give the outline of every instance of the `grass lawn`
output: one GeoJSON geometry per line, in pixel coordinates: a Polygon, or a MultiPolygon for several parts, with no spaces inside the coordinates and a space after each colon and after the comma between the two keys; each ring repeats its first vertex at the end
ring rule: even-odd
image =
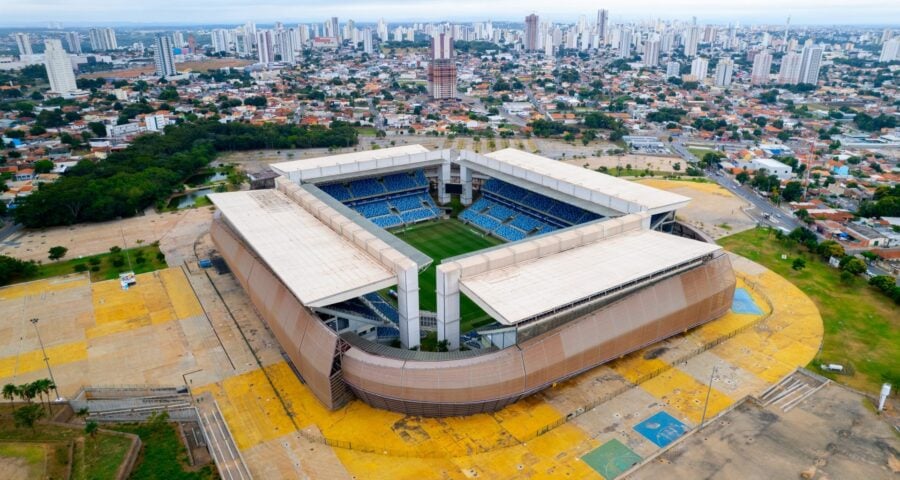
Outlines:
{"type": "Polygon", "coordinates": [[[708,148],[692,147],[686,149],[692,154],[700,161],[706,153],[713,152],[714,150],[708,148]]]}
{"type": "Polygon", "coordinates": [[[766,229],[752,229],[718,240],[724,248],[763,265],[794,283],[815,302],[823,319],[824,327],[824,339],[820,353],[808,368],[842,383],[870,392],[878,392],[883,382],[900,383],[900,307],[868,284],[863,277],[855,278],[851,284],[842,283],[839,271],[792,242],[777,239],[766,229]],[[838,375],[821,371],[818,366],[822,362],[849,365],[853,371],[853,375],[838,375]],[[798,257],[806,258],[806,268],[798,272],[791,268],[793,260],[798,257]],[[782,254],[788,255],[786,260],[781,259],[782,254]]]}
{"type": "Polygon", "coordinates": [[[373,127],[367,126],[365,127],[356,127],[356,132],[357,130],[358,135],[363,136],[373,137],[377,134],[377,129],[373,127]]]}
{"type": "Polygon", "coordinates": [[[219,478],[215,470],[210,464],[196,469],[189,465],[186,449],[173,425],[159,419],[137,424],[128,424],[112,427],[116,430],[138,435],[144,444],[137,464],[129,479],[134,480],[147,480],[151,479],[168,480],[198,480],[219,478]]]}
{"type": "MultiPolygon", "coordinates": [[[[28,478],[46,478],[44,477],[57,478],[54,476],[49,476],[45,470],[45,463],[48,468],[53,467],[47,463],[47,451],[48,445],[40,443],[6,443],[0,442],[0,471],[5,470],[2,466],[4,463],[16,465],[18,463],[22,469],[27,470],[28,478]]],[[[63,463],[61,471],[64,477],[65,471],[65,463],[63,463]]]]}
{"type": "MultiPolygon", "coordinates": [[[[430,257],[434,260],[433,264],[419,275],[420,299],[420,309],[430,311],[436,311],[436,266],[444,259],[505,243],[501,240],[485,236],[473,228],[455,220],[447,220],[421,224],[410,228],[405,231],[401,230],[393,231],[392,233],[430,257]]],[[[490,323],[491,319],[482,309],[464,295],[461,295],[460,307],[461,319],[461,333],[490,323]]]]}
{"type": "Polygon", "coordinates": [[[22,455],[6,455],[14,453],[15,445],[40,445],[44,451],[43,458],[47,460],[46,476],[50,478],[62,478],[68,457],[69,444],[77,444],[76,440],[84,439],[85,448],[76,448],[74,453],[72,471],[74,479],[106,479],[115,477],[115,473],[121,464],[130,445],[130,439],[109,434],[99,433],[93,438],[84,434],[81,428],[68,428],[37,423],[33,432],[30,428],[16,428],[12,416],[12,406],[8,404],[0,404],[0,456],[17,456],[30,460],[39,453],[33,450],[20,452],[22,455]]]}
{"type": "Polygon", "coordinates": [[[84,265],[90,272],[92,281],[98,281],[116,279],[121,272],[133,271],[137,274],[150,272],[168,267],[164,258],[160,258],[161,253],[158,245],[148,245],[125,250],[118,253],[111,252],[79,258],[59,261],[49,261],[42,263],[36,276],[25,281],[35,280],[74,273],[76,265],[84,265]],[[121,262],[120,266],[115,265],[121,262]]]}
{"type": "Polygon", "coordinates": [[[75,443],[73,459],[72,478],[78,480],[88,480],[104,478],[115,478],[115,475],[131,445],[131,440],[127,438],[108,434],[99,434],[94,437],[84,436],[84,444],[75,443]]]}

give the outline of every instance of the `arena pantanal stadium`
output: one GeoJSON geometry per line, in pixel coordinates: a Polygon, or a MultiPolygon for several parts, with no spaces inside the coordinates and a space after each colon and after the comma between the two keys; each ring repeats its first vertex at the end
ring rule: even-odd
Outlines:
{"type": "Polygon", "coordinates": [[[275,188],[209,195],[218,208],[211,232],[214,243],[302,378],[322,403],[335,410],[355,397],[377,407],[418,415],[444,416],[493,411],[566,378],[723,315],[730,307],[736,281],[727,255],[702,234],[676,221],[675,212],[689,202],[688,198],[511,148],[484,155],[469,151],[438,150],[412,145],[278,163],[270,166],[279,176],[275,188]]]}

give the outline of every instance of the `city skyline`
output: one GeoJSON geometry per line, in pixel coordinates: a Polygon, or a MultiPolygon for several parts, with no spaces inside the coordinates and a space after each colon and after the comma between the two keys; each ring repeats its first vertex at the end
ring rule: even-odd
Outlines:
{"type": "Polygon", "coordinates": [[[575,21],[582,15],[595,16],[600,8],[610,11],[609,22],[642,21],[654,19],[688,20],[699,13],[698,22],[713,23],[740,22],[746,24],[781,24],[790,14],[793,26],[812,25],[833,25],[838,18],[841,25],[890,25],[883,20],[900,18],[900,8],[881,1],[855,2],[852,6],[837,0],[814,1],[810,0],[743,2],[724,4],[710,0],[693,0],[675,5],[656,0],[633,2],[615,0],[597,3],[579,0],[550,8],[545,4],[534,1],[520,2],[502,1],[489,4],[470,2],[415,2],[404,0],[381,2],[353,0],[327,4],[281,0],[269,0],[252,4],[238,0],[212,2],[208,0],[187,3],[163,0],[146,4],[126,4],[106,0],[69,2],[61,0],[41,0],[4,5],[4,21],[0,27],[43,26],[51,22],[60,22],[67,26],[96,25],[191,25],[238,23],[250,20],[260,23],[279,21],[319,22],[328,20],[333,15],[362,22],[374,22],[383,17],[396,22],[427,21],[480,21],[485,20],[521,22],[525,15],[534,13],[547,20],[562,23],[575,21]]]}

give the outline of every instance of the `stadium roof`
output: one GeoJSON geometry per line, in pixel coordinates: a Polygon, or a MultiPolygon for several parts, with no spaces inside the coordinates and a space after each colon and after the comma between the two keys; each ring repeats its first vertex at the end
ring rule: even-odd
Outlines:
{"type": "Polygon", "coordinates": [[[303,304],[309,307],[322,307],[395,285],[397,281],[396,274],[323,223],[302,207],[277,190],[255,190],[208,195],[210,199],[250,246],[303,304]]]}
{"type": "Polygon", "coordinates": [[[459,280],[461,290],[501,324],[512,325],[553,312],[587,299],[601,297],[605,292],[697,260],[721,249],[716,245],[687,239],[654,231],[642,230],[627,232],[593,243],[529,261],[487,271],[459,280]]]}
{"type": "Polygon", "coordinates": [[[586,201],[594,203],[621,213],[634,213],[642,211],[657,213],[672,211],[687,205],[691,198],[636,183],[515,149],[507,148],[483,156],[479,155],[470,156],[467,160],[517,179],[526,181],[549,188],[586,201]]]}
{"type": "Polygon", "coordinates": [[[400,168],[410,169],[427,162],[440,160],[440,152],[430,155],[431,151],[423,146],[416,144],[382,149],[362,151],[328,156],[274,163],[269,166],[276,172],[287,177],[296,183],[316,181],[345,176],[359,176],[369,172],[396,170],[400,168]]]}

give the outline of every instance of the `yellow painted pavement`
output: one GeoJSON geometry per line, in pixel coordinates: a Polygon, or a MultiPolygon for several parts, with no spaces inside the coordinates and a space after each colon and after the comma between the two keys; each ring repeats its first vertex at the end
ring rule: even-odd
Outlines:
{"type": "Polygon", "coordinates": [[[0,289],[0,301],[6,301],[28,296],[42,296],[48,293],[84,286],[90,283],[87,275],[58,277],[7,286],[0,289]]]}
{"type": "Polygon", "coordinates": [[[202,309],[181,269],[171,268],[136,276],[137,284],[124,291],[117,280],[99,282],[92,285],[92,297],[94,310],[95,326],[87,329],[85,333],[88,338],[95,338],[143,327],[162,324],[202,314],[202,309]]]}
{"type": "MultiPolygon", "coordinates": [[[[0,378],[8,378],[46,368],[42,351],[39,349],[21,353],[17,356],[11,356],[0,359],[0,378]]],[[[87,359],[87,344],[83,341],[74,342],[46,347],[47,356],[52,359],[52,366],[58,366],[87,359]]]]}

